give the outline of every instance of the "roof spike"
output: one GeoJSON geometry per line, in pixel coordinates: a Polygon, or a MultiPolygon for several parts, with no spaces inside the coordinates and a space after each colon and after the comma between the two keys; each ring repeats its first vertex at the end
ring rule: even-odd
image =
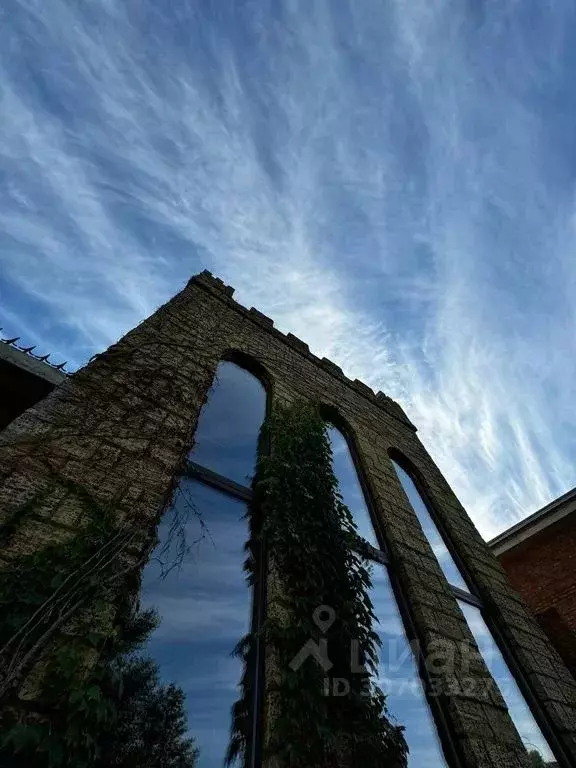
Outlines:
{"type": "Polygon", "coordinates": [[[15,337],[11,339],[2,339],[3,342],[10,345],[13,344],[21,338],[19,337],[15,337]]]}

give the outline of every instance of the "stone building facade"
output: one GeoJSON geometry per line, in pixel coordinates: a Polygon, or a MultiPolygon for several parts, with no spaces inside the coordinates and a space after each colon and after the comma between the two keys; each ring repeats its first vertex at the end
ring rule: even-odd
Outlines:
{"type": "Polygon", "coordinates": [[[416,430],[400,406],[381,392],[375,393],[362,382],[348,380],[333,362],[315,357],[302,340],[276,330],[273,321],[254,308],[246,309],[233,300],[233,289],[205,271],[191,279],[185,289],[129,333],[12,422],[0,435],[0,523],[33,498],[41,499],[24,526],[13,532],[0,553],[0,566],[9,569],[14,557],[76,535],[87,521],[69,483],[78,483],[104,507],[112,508],[119,519],[136,521],[139,534],[133,537],[126,555],[135,559],[144,551],[173,493],[178,475],[193,443],[196,425],[220,359],[233,359],[258,372],[267,385],[269,401],[315,400],[335,413],[354,458],[408,635],[418,642],[420,673],[447,763],[454,768],[528,768],[527,754],[498,687],[470,685],[470,681],[492,679],[481,657],[464,660],[460,654],[463,642],[475,646],[474,636],[460,606],[465,603],[480,609],[559,765],[576,765],[576,684],[524,602],[511,585],[500,563],[478,532],[416,434],[416,430]],[[394,467],[392,459],[413,479],[449,552],[466,583],[466,590],[449,583],[394,467]]]}

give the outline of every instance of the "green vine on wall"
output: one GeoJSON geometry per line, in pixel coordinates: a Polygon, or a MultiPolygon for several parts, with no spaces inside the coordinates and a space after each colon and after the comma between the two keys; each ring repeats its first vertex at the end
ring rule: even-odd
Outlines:
{"type": "MultiPolygon", "coordinates": [[[[84,514],[85,524],[79,532],[30,554],[15,557],[3,572],[0,587],[0,699],[2,703],[2,750],[4,754],[26,752],[30,749],[46,750],[47,765],[57,765],[64,754],[75,751],[75,741],[83,741],[86,755],[91,755],[90,733],[81,736],[73,712],[92,713],[96,721],[103,721],[111,715],[92,680],[87,683],[86,664],[91,652],[99,653],[104,645],[109,629],[100,615],[105,614],[113,593],[111,577],[118,573],[118,556],[127,543],[127,532],[117,529],[111,512],[103,509],[77,484],[67,483],[67,490],[76,496],[84,514]],[[35,671],[39,678],[30,697],[34,701],[33,711],[28,715],[18,693],[47,648],[51,650],[48,661],[35,671]],[[54,729],[53,715],[57,708],[67,712],[67,722],[54,729]],[[64,639],[61,632],[76,622],[73,632],[64,639]],[[78,618],[89,605],[90,619],[78,618]],[[45,720],[39,709],[47,715],[45,720]]],[[[16,532],[15,522],[20,524],[36,510],[33,500],[11,517],[4,531],[9,538],[16,532]]]]}
{"type": "MultiPolygon", "coordinates": [[[[183,692],[175,686],[161,686],[154,661],[135,655],[159,622],[153,611],[140,611],[134,598],[139,588],[141,561],[128,552],[135,535],[133,526],[119,524],[115,510],[100,506],[79,484],[58,480],[76,499],[84,521],[80,530],[31,554],[16,556],[2,573],[0,589],[0,763],[11,768],[48,768],[143,765],[193,768],[198,754],[192,740],[188,739],[183,692]]],[[[6,543],[35,511],[40,500],[39,496],[10,516],[2,530],[6,543]]]]}
{"type": "Polygon", "coordinates": [[[267,711],[265,754],[275,757],[283,768],[328,768],[356,766],[399,768],[406,765],[407,747],[401,729],[388,721],[385,695],[371,682],[376,671],[378,638],[372,627],[375,619],[368,591],[372,583],[366,563],[352,546],[357,532],[350,512],[342,500],[332,466],[332,452],[326,426],[316,406],[301,401],[289,406],[276,407],[264,425],[250,514],[251,533],[246,566],[250,580],[255,581],[256,551],[265,542],[269,565],[267,614],[259,633],[246,636],[236,649],[245,662],[242,697],[235,707],[228,759],[230,763],[239,755],[246,755],[253,693],[253,664],[258,635],[266,647],[267,661],[266,707],[267,711]],[[319,648],[325,639],[330,669],[326,670],[312,657],[297,665],[293,662],[310,640],[319,648]],[[329,627],[318,625],[318,607],[329,606],[335,619],[329,627]],[[345,679],[349,690],[345,695],[333,696],[333,682],[345,679]],[[359,656],[366,671],[353,671],[353,656],[359,656]]]}

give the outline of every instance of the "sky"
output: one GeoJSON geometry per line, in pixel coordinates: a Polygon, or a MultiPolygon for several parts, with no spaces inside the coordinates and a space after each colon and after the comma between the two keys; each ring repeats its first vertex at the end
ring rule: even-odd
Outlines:
{"type": "Polygon", "coordinates": [[[204,0],[98,0],[83,4],[60,0],[5,0],[0,11],[0,316],[3,337],[18,336],[74,371],[182,288],[190,276],[206,268],[236,288],[236,299],[273,317],[278,327],[307,341],[312,351],[341,365],[346,373],[398,399],[416,425],[423,441],[486,539],[490,538],[575,485],[576,432],[571,390],[576,372],[576,243],[574,95],[576,8],[570,1],[397,0],[204,0]]]}

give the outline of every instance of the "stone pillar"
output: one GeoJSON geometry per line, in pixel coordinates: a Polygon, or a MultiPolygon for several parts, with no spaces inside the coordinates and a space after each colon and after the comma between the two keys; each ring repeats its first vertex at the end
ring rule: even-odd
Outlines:
{"type": "MultiPolygon", "coordinates": [[[[220,357],[220,317],[216,307],[208,307],[209,296],[191,284],[115,344],[61,384],[53,392],[12,422],[0,435],[0,569],[15,569],[22,558],[61,542],[80,538],[91,514],[110,515],[126,534],[119,551],[127,570],[138,568],[154,539],[156,523],[173,494],[176,474],[193,442],[194,429],[220,357]]],[[[70,623],[62,619],[56,633],[48,629],[58,612],[45,610],[48,636],[44,638],[41,620],[36,630],[36,639],[25,655],[26,644],[14,657],[13,649],[0,659],[12,688],[22,686],[30,698],[30,682],[23,683],[31,668],[34,679],[44,651],[70,623]]],[[[114,605],[104,612],[113,617],[114,605]]],[[[117,584],[120,595],[124,586],[117,584]]]]}

